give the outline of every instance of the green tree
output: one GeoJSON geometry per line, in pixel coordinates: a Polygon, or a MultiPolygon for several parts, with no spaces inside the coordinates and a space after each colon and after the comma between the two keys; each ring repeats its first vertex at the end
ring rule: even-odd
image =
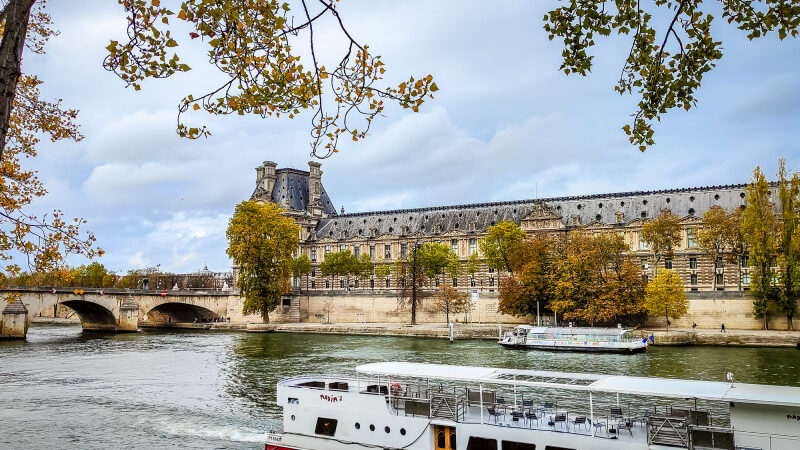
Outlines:
{"type": "Polygon", "coordinates": [[[712,277],[712,289],[716,291],[716,275],[718,268],[718,261],[724,254],[727,244],[726,236],[729,231],[731,221],[725,210],[718,205],[714,205],[704,213],[702,218],[703,226],[697,231],[697,240],[699,247],[711,257],[714,269],[714,274],[712,277]]]}
{"type": "Polygon", "coordinates": [[[457,256],[453,253],[450,247],[442,243],[425,243],[414,252],[414,256],[418,261],[422,268],[423,273],[430,279],[432,279],[447,272],[450,274],[458,274],[458,270],[456,266],[460,266],[457,256]]]}
{"type": "Polygon", "coordinates": [[[789,179],[785,165],[785,161],[782,157],[779,161],[778,186],[778,194],[781,206],[781,215],[779,235],[779,260],[780,282],[777,306],[778,311],[786,315],[789,330],[793,329],[793,317],[797,311],[797,303],[800,296],[800,230],[798,226],[800,203],[800,175],[795,171],[789,179]]]}
{"type": "Polygon", "coordinates": [[[381,258],[378,263],[374,265],[374,273],[377,278],[385,278],[389,276],[391,272],[392,266],[384,263],[381,258]]]}
{"type": "Polygon", "coordinates": [[[251,201],[245,201],[237,205],[226,232],[229,244],[227,250],[228,255],[240,270],[236,284],[244,299],[243,314],[260,314],[265,322],[269,322],[269,312],[275,309],[280,302],[281,296],[291,291],[290,281],[292,254],[299,242],[299,228],[291,218],[283,215],[284,210],[274,204],[262,204],[251,201]]]}
{"type": "Polygon", "coordinates": [[[466,267],[466,271],[470,276],[470,278],[474,278],[480,267],[480,259],[477,252],[470,254],[467,260],[466,267]]]}
{"type": "Polygon", "coordinates": [[[323,277],[337,276],[346,278],[349,286],[349,277],[352,275],[357,275],[360,271],[360,261],[348,250],[327,254],[324,261],[320,265],[320,269],[323,277]]]}
{"type": "Polygon", "coordinates": [[[669,329],[670,317],[674,318],[678,318],[685,314],[688,310],[688,304],[683,283],[677,273],[672,270],[660,268],[655,279],[648,283],[645,289],[645,306],[649,314],[655,316],[661,316],[665,317],[668,332],[669,329]]]}
{"type": "Polygon", "coordinates": [[[539,308],[549,305],[554,297],[554,291],[553,286],[556,268],[555,243],[555,238],[544,234],[538,234],[528,238],[511,248],[509,255],[509,260],[511,276],[501,281],[499,293],[498,311],[502,313],[519,316],[534,315],[539,312],[539,308]]]}
{"type": "Polygon", "coordinates": [[[370,277],[375,267],[367,254],[362,254],[359,259],[358,267],[358,271],[356,275],[358,279],[364,279],[370,277]]]}
{"type": "Polygon", "coordinates": [[[770,185],[759,166],[755,168],[752,177],[752,182],[747,186],[746,195],[747,205],[743,214],[742,233],[749,248],[749,252],[753,274],[751,286],[751,292],[753,299],[754,317],[763,319],[763,328],[768,330],[768,323],[767,318],[769,309],[774,303],[777,295],[774,276],[771,267],[776,261],[778,254],[778,228],[777,219],[774,207],[769,198],[770,185]]]}
{"type": "Polygon", "coordinates": [[[744,210],[738,207],[728,218],[728,222],[725,229],[724,238],[726,244],[730,251],[728,254],[728,262],[736,264],[737,270],[737,287],[740,292],[742,289],[742,268],[743,261],[749,254],[749,248],[742,230],[744,210]]]}
{"type": "MultiPolygon", "coordinates": [[[[291,270],[294,277],[299,278],[305,275],[306,279],[311,270],[311,263],[309,258],[305,253],[299,256],[292,259],[291,264],[291,270]]],[[[307,278],[305,282],[308,282],[307,278]]]]}
{"type": "Polygon", "coordinates": [[[525,232],[514,222],[507,221],[503,221],[491,227],[490,227],[485,238],[480,242],[480,248],[488,266],[499,271],[512,271],[509,262],[509,254],[512,248],[518,245],[526,236],[525,232]]]}
{"type": "Polygon", "coordinates": [[[469,305],[469,300],[466,294],[458,291],[451,286],[447,285],[442,285],[437,291],[434,302],[431,306],[431,309],[435,312],[441,312],[446,314],[446,323],[450,323],[449,317],[451,313],[456,314],[465,311],[469,305]]]}
{"type": "Polygon", "coordinates": [[[654,277],[660,261],[664,258],[672,258],[674,253],[674,249],[681,243],[681,225],[678,217],[665,209],[656,219],[647,222],[642,226],[641,237],[647,244],[655,259],[654,272],[654,277]]]}
{"type": "Polygon", "coordinates": [[[723,42],[715,39],[711,31],[720,32],[713,24],[715,17],[709,12],[717,3],[728,23],[743,31],[749,39],[761,38],[774,31],[782,41],[786,36],[797,37],[800,23],[800,10],[796,3],[779,0],[729,0],[714,2],[679,0],[659,0],[649,3],[639,2],[562,0],[557,7],[544,16],[544,26],[551,40],[557,37],[563,39],[562,62],[560,69],[567,74],[587,75],[591,70],[594,56],[590,54],[596,40],[613,33],[630,37],[631,45],[615,88],[620,94],[635,94],[638,98],[638,104],[631,123],[623,127],[631,143],[643,151],[649,146],[654,144],[652,122],[661,120],[661,116],[673,108],[691,109],[696,103],[695,93],[700,88],[702,79],[722,57],[723,42]]]}

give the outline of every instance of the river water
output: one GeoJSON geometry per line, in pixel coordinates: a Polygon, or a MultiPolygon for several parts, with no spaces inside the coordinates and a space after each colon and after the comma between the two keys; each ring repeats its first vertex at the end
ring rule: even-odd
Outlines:
{"type": "MultiPolygon", "coordinates": [[[[357,364],[389,360],[426,362],[712,380],[724,380],[727,372],[734,372],[737,381],[800,386],[800,351],[793,349],[760,349],[709,347],[651,347],[646,354],[628,355],[580,354],[506,350],[489,341],[449,341],[438,339],[289,334],[285,333],[256,334],[198,331],[165,331],[147,330],[129,334],[83,333],[79,325],[35,325],[29,330],[27,341],[0,341],[0,448],[104,448],[126,446],[137,448],[262,448],[266,432],[281,429],[280,410],[275,404],[275,384],[282,378],[303,373],[329,373],[352,374],[357,364]]],[[[564,398],[560,404],[573,405],[580,400],[564,398]]]]}

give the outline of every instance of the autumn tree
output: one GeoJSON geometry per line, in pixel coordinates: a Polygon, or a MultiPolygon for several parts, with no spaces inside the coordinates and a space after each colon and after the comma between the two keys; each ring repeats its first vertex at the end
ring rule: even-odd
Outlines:
{"type": "Polygon", "coordinates": [[[469,300],[466,294],[458,291],[449,285],[444,285],[439,288],[435,295],[435,300],[431,307],[434,312],[441,312],[446,314],[446,323],[450,323],[449,317],[452,312],[454,314],[466,311],[469,304],[469,300]]]}
{"type": "Polygon", "coordinates": [[[645,306],[649,314],[653,316],[661,316],[665,317],[668,332],[671,318],[678,318],[685,314],[688,310],[688,303],[684,286],[676,271],[660,268],[656,277],[652,281],[647,284],[645,295],[645,306]]]}
{"type": "Polygon", "coordinates": [[[476,252],[469,255],[467,259],[465,270],[470,276],[471,279],[474,279],[475,275],[478,271],[480,266],[480,259],[477,252],[476,252]]]}
{"type": "Polygon", "coordinates": [[[299,242],[299,228],[292,218],[283,215],[284,210],[272,203],[262,204],[251,201],[244,201],[237,205],[228,225],[226,233],[229,242],[227,253],[239,270],[238,278],[235,283],[244,299],[243,314],[260,314],[265,322],[269,322],[269,312],[275,309],[280,302],[281,296],[292,291],[290,282],[292,255],[299,242]]]}
{"type": "Polygon", "coordinates": [[[460,262],[458,258],[449,246],[441,243],[429,243],[422,244],[414,253],[414,256],[418,261],[424,273],[429,279],[433,279],[440,275],[447,273],[448,275],[457,276],[460,270],[460,262]]]}
{"type": "Polygon", "coordinates": [[[42,136],[54,141],[68,140],[77,141],[83,139],[74,120],[78,111],[63,107],[60,101],[50,102],[40,98],[40,87],[43,82],[33,74],[21,74],[19,67],[23,48],[27,48],[34,53],[43,55],[45,42],[57,32],[52,28],[50,17],[43,11],[45,1],[34,7],[32,0],[5,1],[0,16],[3,26],[0,32],[0,193],[0,259],[8,262],[5,269],[12,277],[23,269],[16,263],[24,261],[29,271],[41,273],[66,273],[65,256],[72,254],[82,255],[90,258],[102,255],[103,251],[94,246],[95,236],[82,230],[86,222],[82,219],[68,219],[59,209],[44,215],[32,215],[28,210],[30,203],[48,193],[36,172],[23,167],[22,160],[37,156],[37,145],[42,136]]]}
{"type": "Polygon", "coordinates": [[[293,258],[291,262],[291,267],[292,275],[296,278],[301,278],[304,274],[308,279],[307,275],[311,272],[311,262],[309,258],[305,253],[301,255],[293,258]]]}
{"type": "Polygon", "coordinates": [[[711,257],[714,269],[714,274],[712,277],[712,289],[716,291],[716,275],[718,268],[718,261],[722,259],[725,252],[728,241],[726,237],[729,232],[731,222],[726,211],[718,205],[714,205],[704,213],[702,218],[703,226],[697,231],[697,240],[699,247],[711,257]]]}
{"type": "Polygon", "coordinates": [[[509,255],[509,267],[512,275],[501,281],[499,294],[498,311],[502,313],[519,316],[532,315],[538,314],[540,308],[548,305],[554,297],[553,292],[553,279],[556,269],[556,258],[554,254],[554,238],[545,234],[537,234],[526,239],[511,248],[509,255]]]}
{"type": "Polygon", "coordinates": [[[642,227],[640,238],[646,242],[655,260],[654,276],[661,260],[665,258],[672,258],[674,253],[674,249],[681,243],[681,226],[679,217],[673,214],[668,210],[664,210],[656,219],[646,222],[642,227]]]}
{"type": "Polygon", "coordinates": [[[777,310],[786,315],[789,330],[793,329],[793,317],[797,311],[797,303],[800,298],[800,230],[798,226],[800,203],[800,176],[796,171],[789,177],[785,165],[785,161],[782,157],[779,161],[778,186],[778,196],[780,201],[781,215],[779,234],[779,259],[778,263],[780,276],[779,294],[777,298],[777,310]]]}
{"type": "Polygon", "coordinates": [[[485,238],[480,243],[480,248],[486,261],[488,267],[493,268],[499,271],[511,271],[509,263],[509,256],[511,249],[518,245],[526,236],[525,232],[514,222],[507,221],[503,221],[490,227],[485,238]]]}
{"type": "Polygon", "coordinates": [[[763,328],[768,330],[768,323],[767,319],[769,308],[773,306],[778,295],[771,266],[776,262],[778,254],[778,224],[774,207],[769,198],[770,185],[759,166],[753,172],[751,183],[746,188],[746,198],[747,206],[743,213],[742,232],[749,248],[749,252],[753,274],[751,282],[751,293],[753,297],[753,311],[755,317],[763,319],[763,328]]]}
{"type": "Polygon", "coordinates": [[[359,259],[358,267],[358,272],[355,274],[358,279],[364,279],[370,277],[374,269],[374,265],[367,254],[362,254],[359,259]]]}
{"type": "Polygon", "coordinates": [[[619,78],[614,88],[617,93],[635,95],[639,100],[631,123],[622,127],[630,142],[642,151],[654,144],[652,124],[673,108],[690,109],[696,105],[696,94],[703,78],[723,56],[723,43],[715,38],[711,31],[720,32],[711,13],[717,4],[728,24],[739,29],[750,39],[761,38],[773,32],[782,40],[788,36],[797,37],[800,23],[800,9],[796,3],[779,0],[727,0],[716,2],[707,2],[683,0],[659,0],[647,3],[639,2],[561,0],[559,6],[544,15],[544,27],[551,40],[557,37],[563,41],[561,70],[566,74],[579,74],[585,76],[591,71],[594,60],[591,50],[600,39],[614,34],[630,38],[630,49],[624,60],[619,78]]]}

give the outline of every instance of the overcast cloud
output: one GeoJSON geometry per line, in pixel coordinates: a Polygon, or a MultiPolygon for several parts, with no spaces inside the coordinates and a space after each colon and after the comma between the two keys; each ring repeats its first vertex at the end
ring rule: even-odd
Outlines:
{"type": "MultiPolygon", "coordinates": [[[[774,175],[779,156],[787,157],[789,167],[800,168],[800,42],[792,38],[780,43],[775,35],[752,43],[721,20],[716,31],[725,42],[725,58],[704,80],[698,109],[671,112],[656,129],[657,145],[643,154],[628,144],[620,129],[633,109],[636,99],[615,94],[612,86],[619,74],[627,43],[613,40],[599,43],[593,73],[588,77],[567,77],[557,71],[561,48],[547,40],[540,19],[554,1],[430,1],[343,0],[341,14],[354,35],[384,57],[393,83],[410,74],[433,74],[441,91],[416,114],[390,107],[365,141],[345,144],[337,155],[323,162],[323,182],[335,205],[351,212],[622,191],[672,188],[746,182],[756,164],[774,175]]],[[[100,261],[117,271],[159,264],[163,269],[178,272],[196,271],[206,263],[213,270],[229,270],[224,231],[235,204],[251,196],[257,164],[272,159],[280,166],[307,169],[309,117],[304,115],[292,120],[197,116],[212,129],[212,138],[188,143],[174,133],[177,103],[185,94],[202,92],[220,81],[220,76],[204,64],[202,50],[184,55],[195,70],[168,80],[148,81],[140,92],[124,88],[121,81],[101,68],[108,39],[120,39],[125,29],[124,13],[114,1],[50,1],[52,17],[62,33],[49,43],[47,56],[26,55],[23,69],[44,79],[43,94],[80,110],[79,120],[86,138],[79,143],[42,143],[39,157],[26,163],[38,169],[51,194],[34,205],[41,210],[60,208],[68,215],[85,217],[107,254],[100,261]]],[[[334,55],[339,41],[331,38],[320,45],[322,54],[334,55]]]]}

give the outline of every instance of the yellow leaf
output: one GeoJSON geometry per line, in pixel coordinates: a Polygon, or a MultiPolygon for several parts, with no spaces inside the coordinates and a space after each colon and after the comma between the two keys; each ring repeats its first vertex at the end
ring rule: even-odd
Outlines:
{"type": "Polygon", "coordinates": [[[199,104],[195,103],[193,106],[194,111],[195,110],[199,110],[200,108],[199,104]]]}
{"type": "Polygon", "coordinates": [[[186,20],[187,19],[186,12],[183,10],[181,10],[178,14],[178,18],[182,20],[186,20]]]}

